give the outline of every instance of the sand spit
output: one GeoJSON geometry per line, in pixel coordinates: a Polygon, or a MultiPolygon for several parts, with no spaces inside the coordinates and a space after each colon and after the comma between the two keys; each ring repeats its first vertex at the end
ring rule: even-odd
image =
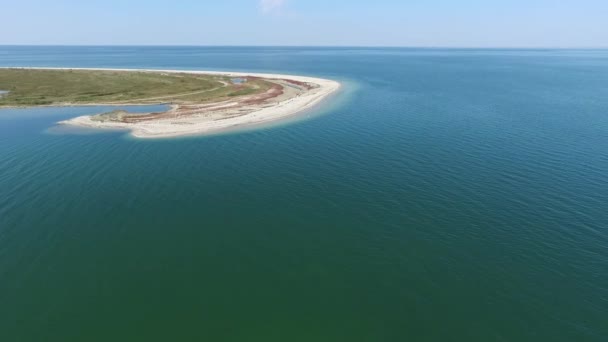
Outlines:
{"type": "MultiPolygon", "coordinates": [[[[92,116],[83,116],[59,122],[60,124],[103,129],[129,129],[133,136],[141,138],[159,138],[207,134],[248,126],[263,124],[282,119],[310,108],[319,103],[340,88],[340,83],[331,80],[309,77],[289,75],[231,72],[176,70],[122,69],[87,68],[23,68],[27,69],[64,70],[85,70],[139,72],[172,73],[218,75],[239,78],[255,77],[264,79],[275,83],[277,87],[263,94],[250,97],[237,103],[228,101],[200,104],[173,105],[167,113],[153,113],[125,122],[107,120],[103,121],[97,120],[92,116]]],[[[101,103],[98,105],[112,105],[101,103]]]]}

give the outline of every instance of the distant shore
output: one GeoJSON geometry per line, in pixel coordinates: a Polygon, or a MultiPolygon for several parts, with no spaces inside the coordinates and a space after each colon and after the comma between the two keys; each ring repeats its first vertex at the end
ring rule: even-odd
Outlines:
{"type": "MultiPolygon", "coordinates": [[[[239,96],[215,102],[178,104],[172,103],[171,109],[165,113],[153,113],[143,116],[132,116],[124,122],[109,120],[101,120],[95,115],[82,116],[59,122],[59,124],[102,129],[128,129],[135,138],[161,138],[205,134],[268,123],[297,114],[318,104],[340,88],[340,83],[332,80],[310,77],[290,75],[255,73],[186,70],[80,68],[11,68],[29,70],[62,70],[105,71],[195,75],[210,75],[239,78],[236,82],[250,78],[271,82],[274,86],[263,93],[239,96]]],[[[140,104],[168,104],[159,97],[157,102],[146,102],[140,104]]],[[[84,105],[117,105],[117,103],[88,103],[84,105]]],[[[61,103],[67,106],[82,106],[77,103],[61,103]]],[[[131,105],[139,103],[128,103],[131,105]]]]}

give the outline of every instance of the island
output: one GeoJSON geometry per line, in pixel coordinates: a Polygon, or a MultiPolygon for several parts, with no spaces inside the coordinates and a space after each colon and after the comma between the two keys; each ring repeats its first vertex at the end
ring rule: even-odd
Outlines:
{"type": "Polygon", "coordinates": [[[164,112],[144,113],[132,113],[122,110],[115,110],[105,113],[83,116],[59,122],[59,124],[104,129],[129,129],[133,136],[142,138],[169,137],[204,134],[233,129],[239,127],[257,125],[279,120],[311,108],[339,89],[341,83],[331,80],[301,76],[249,73],[205,71],[119,69],[79,68],[0,68],[0,108],[46,106],[112,106],[168,104],[170,109],[164,112]]]}

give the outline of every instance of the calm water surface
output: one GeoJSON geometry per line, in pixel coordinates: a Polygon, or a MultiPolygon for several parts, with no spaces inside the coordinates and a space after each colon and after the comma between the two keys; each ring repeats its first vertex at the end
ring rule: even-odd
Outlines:
{"type": "Polygon", "coordinates": [[[279,72],[334,78],[347,84],[344,91],[317,116],[294,123],[253,131],[205,137],[151,141],[128,138],[124,132],[65,131],[53,126],[55,122],[105,108],[72,108],[0,110],[0,341],[588,341],[608,341],[608,50],[463,50],[308,48],[81,47],[0,47],[0,66],[108,67],[279,72]]]}

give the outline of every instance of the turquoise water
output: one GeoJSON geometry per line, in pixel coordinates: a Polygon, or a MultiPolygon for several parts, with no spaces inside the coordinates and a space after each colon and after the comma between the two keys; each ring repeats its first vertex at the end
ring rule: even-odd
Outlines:
{"type": "Polygon", "coordinates": [[[419,49],[120,47],[0,47],[0,66],[53,66],[196,69],[292,73],[334,78],[347,84],[343,93],[309,119],[253,131],[207,137],[146,141],[126,137],[124,132],[63,131],[52,126],[58,121],[105,108],[54,108],[0,111],[0,341],[593,341],[608,341],[608,50],[459,50],[419,49]]]}

